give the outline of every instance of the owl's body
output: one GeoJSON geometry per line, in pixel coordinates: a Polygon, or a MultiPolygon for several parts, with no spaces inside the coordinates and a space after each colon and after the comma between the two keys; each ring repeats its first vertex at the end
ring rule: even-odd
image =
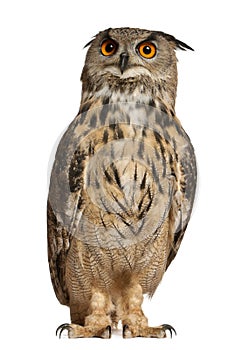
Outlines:
{"type": "Polygon", "coordinates": [[[61,331],[66,328],[70,337],[86,337],[91,336],[110,337],[112,327],[122,320],[124,337],[143,336],[164,337],[168,328],[171,332],[172,326],[149,327],[141,308],[143,294],[153,295],[164,273],[177,252],[191,214],[196,184],[196,168],[193,148],[174,112],[177,81],[176,59],[174,51],[175,47],[189,48],[187,45],[166,34],[137,29],[121,28],[101,31],[90,44],[82,76],[83,89],[79,114],[70,125],[61,140],[56,155],[51,177],[48,204],[48,247],[51,276],[56,295],[61,303],[69,306],[72,323],[61,326],[61,331]]]}

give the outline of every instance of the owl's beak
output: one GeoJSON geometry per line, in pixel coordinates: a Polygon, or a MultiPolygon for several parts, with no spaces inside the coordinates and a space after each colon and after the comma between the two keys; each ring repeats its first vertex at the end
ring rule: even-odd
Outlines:
{"type": "Polygon", "coordinates": [[[128,62],[129,57],[128,53],[124,52],[120,54],[120,58],[119,65],[122,75],[125,70],[126,70],[128,62]]]}

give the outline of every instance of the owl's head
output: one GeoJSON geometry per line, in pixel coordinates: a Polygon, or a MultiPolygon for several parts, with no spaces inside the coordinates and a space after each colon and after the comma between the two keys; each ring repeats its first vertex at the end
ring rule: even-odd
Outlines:
{"type": "Polygon", "coordinates": [[[158,31],[151,31],[142,29],[124,28],[111,28],[97,34],[91,42],[85,46],[89,46],[82,75],[83,86],[88,90],[97,91],[107,82],[116,89],[126,83],[136,86],[142,80],[144,85],[145,80],[148,85],[155,82],[166,82],[167,88],[175,92],[177,83],[177,74],[175,49],[179,48],[183,50],[188,49],[193,50],[191,47],[172,36],[158,31]]]}

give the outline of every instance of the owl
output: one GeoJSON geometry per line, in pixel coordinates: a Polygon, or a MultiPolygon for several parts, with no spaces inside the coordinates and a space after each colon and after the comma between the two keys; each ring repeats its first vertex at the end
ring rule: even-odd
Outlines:
{"type": "Polygon", "coordinates": [[[143,295],[153,295],[167,269],[177,253],[191,215],[196,185],[196,163],[192,144],[175,113],[175,103],[177,84],[177,68],[176,49],[194,49],[172,36],[162,32],[128,28],[111,28],[100,32],[87,45],[88,49],[81,77],[82,91],[79,112],[62,137],[58,146],[51,174],[47,208],[48,246],[48,256],[51,278],[55,293],[60,303],[69,306],[71,321],[58,327],[56,334],[60,336],[65,329],[70,338],[98,337],[111,338],[111,332],[121,323],[123,338],[142,337],[163,338],[176,331],[172,326],[166,323],[152,328],[142,310],[143,295]]]}

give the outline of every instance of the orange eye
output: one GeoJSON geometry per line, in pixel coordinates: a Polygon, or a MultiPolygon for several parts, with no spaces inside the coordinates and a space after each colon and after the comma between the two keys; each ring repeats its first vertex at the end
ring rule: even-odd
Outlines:
{"type": "Polygon", "coordinates": [[[138,48],[139,54],[143,57],[147,59],[150,59],[154,57],[156,53],[156,47],[153,43],[149,42],[144,42],[140,44],[139,44],[138,48]]]}
{"type": "Polygon", "coordinates": [[[117,48],[117,44],[114,40],[110,39],[106,39],[101,45],[101,53],[105,56],[110,56],[114,54],[116,52],[117,48]]]}

